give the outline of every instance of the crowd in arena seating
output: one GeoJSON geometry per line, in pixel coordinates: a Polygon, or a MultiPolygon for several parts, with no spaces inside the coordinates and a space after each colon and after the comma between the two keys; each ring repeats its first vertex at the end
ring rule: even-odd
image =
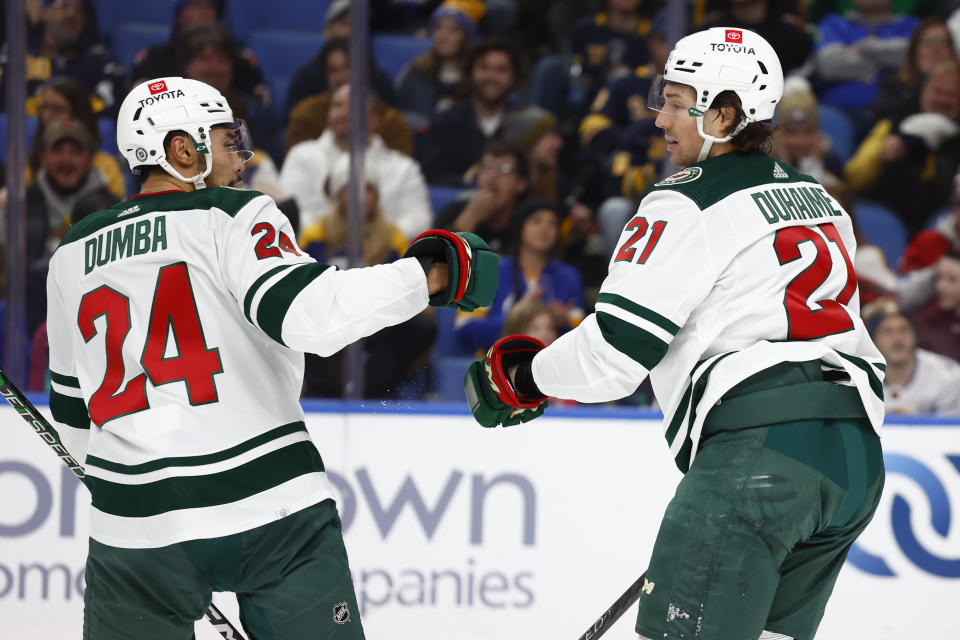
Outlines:
{"type": "MultiPolygon", "coordinates": [[[[506,333],[525,332],[551,342],[590,312],[620,233],[651,186],[672,170],[646,94],[669,53],[666,0],[369,0],[370,33],[366,95],[366,207],[361,224],[363,262],[370,265],[396,260],[418,233],[433,226],[477,233],[502,255],[499,291],[491,307],[468,314],[429,311],[364,341],[367,398],[446,399],[439,379],[506,333]]],[[[351,0],[172,0],[168,3],[120,3],[115,0],[26,0],[28,154],[27,183],[27,326],[32,340],[30,389],[45,388],[45,273],[50,254],[70,224],[137,192],[137,181],[120,168],[113,129],[116,110],[128,88],[150,78],[180,74],[216,87],[251,128],[256,148],[239,185],[272,195],[295,227],[300,247],[323,262],[346,265],[350,106],[351,0]]],[[[886,402],[890,413],[960,413],[960,0],[687,0],[688,33],[717,25],[748,28],[765,37],[779,54],[787,78],[771,154],[819,180],[854,218],[858,244],[855,259],[865,320],[887,361],[886,402]]],[[[340,396],[343,383],[341,360],[308,356],[304,397],[340,396]]],[[[0,98],[6,94],[8,52],[6,42],[0,50],[0,98]]],[[[646,406],[654,402],[646,385],[623,403],[646,406]]],[[[0,160],[6,160],[6,114],[0,113],[0,160]]]]}

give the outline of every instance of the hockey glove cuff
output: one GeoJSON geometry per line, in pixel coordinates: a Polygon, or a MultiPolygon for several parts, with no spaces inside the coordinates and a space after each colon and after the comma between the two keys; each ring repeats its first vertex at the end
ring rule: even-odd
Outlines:
{"type": "Polygon", "coordinates": [[[513,335],[501,339],[490,348],[484,360],[472,363],[468,369],[464,381],[466,397],[475,419],[484,427],[511,426],[531,420],[542,415],[548,404],[546,396],[526,397],[518,394],[507,373],[511,367],[530,362],[537,353],[544,348],[543,343],[531,336],[513,335]]]}
{"type": "Polygon", "coordinates": [[[446,263],[450,269],[446,289],[430,296],[429,305],[456,308],[468,312],[491,304],[498,285],[499,271],[499,256],[477,235],[467,232],[454,233],[446,230],[433,229],[420,234],[411,244],[403,257],[417,257],[427,271],[434,261],[446,263]]]}

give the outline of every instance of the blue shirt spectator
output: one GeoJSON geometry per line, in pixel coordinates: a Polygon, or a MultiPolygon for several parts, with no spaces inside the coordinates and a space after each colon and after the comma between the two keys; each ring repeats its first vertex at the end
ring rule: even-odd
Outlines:
{"type": "Polygon", "coordinates": [[[884,73],[896,70],[903,62],[909,38],[919,22],[917,17],[895,15],[889,12],[889,2],[868,10],[867,5],[878,5],[861,1],[855,2],[856,10],[845,15],[828,14],[820,24],[820,34],[816,46],[815,61],[817,74],[823,85],[819,93],[823,103],[846,109],[865,109],[873,106],[879,85],[884,73]]]}
{"type": "Polygon", "coordinates": [[[583,287],[579,273],[571,265],[551,257],[558,243],[560,220],[555,208],[550,202],[539,198],[531,198],[518,210],[515,228],[518,239],[515,254],[501,257],[498,289],[490,307],[468,314],[458,314],[455,330],[458,340],[464,347],[484,349],[493,344],[500,336],[503,325],[513,306],[521,300],[532,299],[546,304],[553,312],[562,331],[576,326],[584,317],[583,287]]]}

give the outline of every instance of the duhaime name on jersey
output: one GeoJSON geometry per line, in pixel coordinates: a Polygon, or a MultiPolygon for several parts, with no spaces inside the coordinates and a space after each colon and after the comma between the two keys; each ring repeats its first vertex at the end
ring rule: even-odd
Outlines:
{"type": "Polygon", "coordinates": [[[88,275],[96,268],[124,258],[167,249],[166,224],[165,216],[159,215],[152,220],[141,220],[109,229],[86,241],[84,249],[84,274],[88,275]]]}
{"type": "Polygon", "coordinates": [[[799,187],[783,187],[764,190],[751,194],[752,198],[767,222],[772,225],[783,221],[809,219],[843,215],[843,211],[835,208],[829,197],[822,188],[803,186],[799,187]]]}
{"type": "Polygon", "coordinates": [[[182,97],[186,97],[183,91],[179,89],[176,90],[172,90],[152,96],[151,96],[139,101],[140,107],[151,105],[162,100],[182,97]]]}

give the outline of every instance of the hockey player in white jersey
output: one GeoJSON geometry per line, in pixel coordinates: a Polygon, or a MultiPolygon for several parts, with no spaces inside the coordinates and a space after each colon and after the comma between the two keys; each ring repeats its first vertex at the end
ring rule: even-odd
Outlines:
{"type": "Polygon", "coordinates": [[[683,37],[669,55],[663,77],[654,82],[649,101],[679,172],[657,183],[625,226],[592,315],[547,348],[526,336],[506,337],[469,369],[465,385],[474,416],[485,426],[517,424],[542,414],[547,396],[597,403],[628,396],[648,374],[664,414],[664,432],[671,453],[684,476],[663,518],[642,591],[636,629],[643,639],[754,640],[758,638],[813,639],[848,548],[872,518],[883,485],[883,464],[878,432],[884,417],[882,386],[884,362],[860,320],[856,278],[850,258],[856,249],[850,218],[815,180],[766,155],[771,129],[760,122],[772,118],[783,89],[781,66],[771,46],[757,34],[743,29],[716,28],[683,37]]]}
{"type": "Polygon", "coordinates": [[[143,186],[138,196],[86,218],[69,230],[49,263],[48,316],[52,412],[62,439],[75,459],[83,461],[92,498],[83,637],[88,640],[123,638],[189,639],[215,591],[236,591],[244,626],[256,640],[318,638],[358,640],[363,634],[330,482],[306,429],[299,401],[305,351],[328,356],[361,337],[410,318],[430,304],[472,309],[493,301],[499,260],[476,236],[429,230],[412,243],[406,257],[388,265],[342,271],[316,262],[298,249],[289,223],[268,195],[224,187],[236,179],[249,152],[244,127],[236,123],[225,98],[205,83],[171,76],[139,85],[125,99],[118,114],[118,145],[143,186]]]}

